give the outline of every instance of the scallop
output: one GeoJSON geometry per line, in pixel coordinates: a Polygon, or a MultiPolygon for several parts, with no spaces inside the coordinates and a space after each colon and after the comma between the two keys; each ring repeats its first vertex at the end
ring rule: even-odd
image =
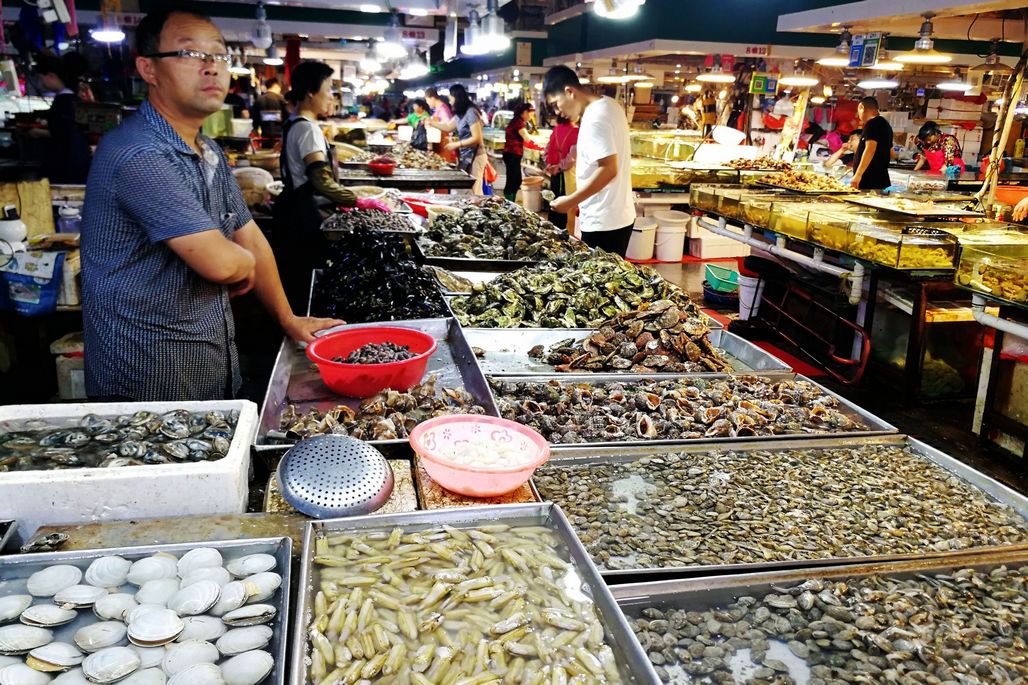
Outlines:
{"type": "Polygon", "coordinates": [[[93,607],[93,613],[102,620],[123,620],[128,611],[138,606],[138,604],[133,595],[126,593],[115,593],[107,595],[96,602],[93,607]]]}
{"type": "Polygon", "coordinates": [[[180,581],[176,578],[170,577],[146,581],[135,595],[135,600],[141,604],[150,604],[166,606],[168,602],[180,589],[180,581]]]}
{"type": "Polygon", "coordinates": [[[262,572],[246,578],[243,582],[247,590],[247,602],[252,603],[259,603],[271,598],[282,584],[282,578],[280,574],[273,572],[262,572]]]}
{"type": "Polygon", "coordinates": [[[112,589],[118,588],[126,583],[129,570],[133,566],[131,562],[119,556],[104,556],[94,560],[86,570],[84,578],[86,583],[93,586],[112,589]]]}
{"type": "Polygon", "coordinates": [[[45,685],[51,682],[51,676],[47,674],[35,670],[24,664],[14,664],[0,669],[0,685],[45,685]]]}
{"type": "Polygon", "coordinates": [[[140,658],[140,669],[146,669],[160,666],[166,653],[164,646],[156,647],[142,647],[131,644],[127,646],[134,651],[140,658]]]}
{"type": "Polygon", "coordinates": [[[189,572],[182,580],[181,585],[183,588],[201,581],[211,581],[222,587],[232,581],[232,576],[224,567],[202,567],[189,572]]]}
{"type": "Polygon", "coordinates": [[[76,668],[60,674],[51,682],[51,685],[91,685],[82,672],[81,668],[76,668]]]}
{"type": "Polygon", "coordinates": [[[153,609],[134,617],[128,625],[128,635],[131,642],[137,645],[150,647],[166,644],[175,640],[185,627],[181,618],[173,611],[169,609],[153,609]]]}
{"type": "Polygon", "coordinates": [[[76,611],[59,606],[42,604],[29,607],[21,614],[21,622],[27,625],[45,628],[60,626],[67,624],[76,619],[78,615],[76,611]]]}
{"type": "Polygon", "coordinates": [[[136,671],[118,684],[121,685],[165,685],[167,678],[164,672],[159,668],[147,668],[136,671]]]}
{"type": "Polygon", "coordinates": [[[185,628],[176,641],[179,642],[184,642],[188,640],[203,640],[212,642],[216,640],[226,633],[228,629],[226,625],[218,618],[210,616],[194,616],[192,617],[183,617],[185,628]]]}
{"type": "Polygon", "coordinates": [[[15,620],[33,603],[33,597],[30,595],[9,595],[0,597],[0,624],[7,623],[15,620]]]}
{"type": "Polygon", "coordinates": [[[173,610],[181,616],[203,614],[213,607],[217,602],[221,593],[221,587],[213,581],[205,580],[193,584],[179,590],[168,602],[168,607],[173,610]]]}
{"type": "Polygon", "coordinates": [[[238,578],[242,578],[254,575],[260,573],[270,571],[276,567],[277,561],[275,557],[269,554],[258,553],[245,556],[229,561],[225,567],[232,575],[238,578]]]}
{"type": "Polygon", "coordinates": [[[54,565],[33,574],[28,578],[26,588],[29,594],[38,597],[51,597],[64,589],[78,584],[82,578],[82,572],[79,568],[69,565],[54,565]]]}
{"type": "Polygon", "coordinates": [[[202,663],[217,663],[221,656],[217,647],[209,642],[197,640],[192,640],[175,644],[168,647],[162,663],[163,670],[168,676],[172,676],[195,664],[202,663]]]}
{"type": "Polygon", "coordinates": [[[173,578],[177,576],[177,559],[171,554],[161,552],[151,556],[135,561],[130,568],[126,577],[127,581],[141,587],[146,581],[164,578],[173,578]]]}
{"type": "Polygon", "coordinates": [[[11,656],[24,654],[53,641],[53,632],[44,628],[19,624],[0,627],[0,654],[11,656]]]}
{"type": "Polygon", "coordinates": [[[112,683],[122,679],[138,669],[141,662],[139,656],[129,648],[117,646],[103,649],[86,657],[82,663],[82,670],[87,680],[93,683],[101,684],[112,683]]]}
{"type": "Polygon", "coordinates": [[[93,606],[96,601],[109,594],[106,588],[82,584],[77,584],[64,589],[54,595],[53,600],[55,604],[67,607],[76,608],[87,608],[93,606]]]}
{"type": "Polygon", "coordinates": [[[235,656],[221,664],[222,672],[226,685],[256,685],[265,679],[274,667],[274,659],[270,653],[259,650],[251,650],[235,656]]]}
{"type": "Polygon", "coordinates": [[[231,629],[218,639],[216,645],[220,652],[227,656],[236,655],[248,651],[261,649],[269,643],[273,634],[273,630],[269,626],[259,625],[257,626],[231,629]]]}
{"type": "Polygon", "coordinates": [[[215,616],[221,616],[229,612],[239,608],[245,603],[248,597],[248,589],[243,581],[233,581],[223,587],[218,601],[214,606],[210,608],[209,613],[215,616]]]}
{"type": "Polygon", "coordinates": [[[207,663],[199,663],[191,666],[173,676],[167,681],[167,685],[226,685],[222,673],[221,668],[215,664],[207,663]]]}
{"type": "Polygon", "coordinates": [[[125,640],[127,629],[123,623],[114,621],[104,621],[95,623],[82,627],[74,634],[73,641],[82,651],[91,652],[118,645],[125,640]]]}
{"type": "Polygon", "coordinates": [[[37,671],[50,672],[66,671],[82,663],[84,656],[74,645],[63,642],[52,642],[46,645],[37,648],[29,652],[26,664],[37,671]]]}
{"type": "Polygon", "coordinates": [[[223,558],[221,554],[217,549],[205,547],[191,550],[182,556],[177,563],[177,567],[178,575],[183,578],[193,571],[199,568],[210,567],[221,567],[223,564],[223,558]]]}
{"type": "Polygon", "coordinates": [[[267,623],[274,619],[277,613],[276,607],[268,604],[255,604],[244,606],[236,610],[227,613],[222,617],[222,621],[227,625],[231,627],[243,627],[257,625],[267,623]]]}

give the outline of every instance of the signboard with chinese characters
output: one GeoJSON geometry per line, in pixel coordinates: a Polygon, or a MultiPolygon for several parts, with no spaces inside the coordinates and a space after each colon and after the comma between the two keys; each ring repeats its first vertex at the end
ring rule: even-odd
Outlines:
{"type": "Polygon", "coordinates": [[[872,32],[870,33],[853,35],[851,43],[848,67],[852,68],[871,67],[877,62],[882,36],[881,32],[872,32]]]}
{"type": "Polygon", "coordinates": [[[746,46],[744,52],[745,56],[758,57],[766,57],[771,55],[771,45],[755,45],[753,46],[746,46]]]}
{"type": "Polygon", "coordinates": [[[751,78],[749,93],[759,95],[772,95],[777,93],[778,87],[778,74],[755,72],[751,78]]]}
{"type": "Polygon", "coordinates": [[[532,46],[530,42],[526,41],[516,41],[516,66],[532,66],[532,46]]]}

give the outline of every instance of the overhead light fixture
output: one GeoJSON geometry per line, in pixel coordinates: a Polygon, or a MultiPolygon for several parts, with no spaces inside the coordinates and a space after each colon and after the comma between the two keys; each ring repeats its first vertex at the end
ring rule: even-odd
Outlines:
{"type": "Polygon", "coordinates": [[[359,67],[362,72],[372,74],[376,73],[382,69],[382,63],[378,58],[375,50],[369,46],[369,48],[359,63],[359,67]]]}
{"type": "Polygon", "coordinates": [[[505,52],[511,45],[511,38],[506,32],[506,27],[503,18],[499,16],[499,0],[487,0],[486,15],[482,21],[480,39],[488,48],[488,52],[505,52]]]}
{"type": "Polygon", "coordinates": [[[270,66],[281,66],[285,61],[279,56],[277,48],[275,45],[271,45],[266,51],[266,55],[263,60],[263,64],[270,66]]]}
{"type": "Polygon", "coordinates": [[[655,85],[650,81],[638,81],[633,84],[636,89],[652,89],[655,85]]]}
{"type": "Polygon", "coordinates": [[[819,105],[826,103],[826,98],[822,96],[814,96],[809,99],[810,104],[819,105]]]}
{"type": "Polygon", "coordinates": [[[697,83],[690,83],[685,86],[684,89],[687,92],[694,93],[702,91],[702,86],[697,83]]]}
{"type": "Polygon", "coordinates": [[[963,92],[970,89],[971,85],[965,80],[961,78],[959,69],[955,70],[953,79],[947,80],[936,84],[936,88],[945,91],[963,92]]]}
{"type": "Polygon", "coordinates": [[[932,38],[933,30],[932,18],[936,15],[930,12],[923,15],[924,21],[921,26],[919,37],[915,43],[913,51],[899,54],[894,58],[899,62],[911,64],[942,64],[949,63],[953,59],[952,55],[938,52],[934,49],[934,42],[932,38]]]}
{"type": "Polygon", "coordinates": [[[632,72],[627,75],[634,82],[638,83],[646,81],[653,81],[655,77],[645,72],[641,62],[637,62],[632,72]]]}
{"type": "Polygon", "coordinates": [[[267,19],[267,15],[264,3],[259,1],[256,12],[256,22],[251,32],[251,42],[257,49],[266,50],[273,44],[272,28],[267,19]]]}
{"type": "Polygon", "coordinates": [[[368,3],[370,4],[362,4],[358,7],[360,11],[366,13],[377,13],[381,12],[381,8],[377,5],[368,3]]]}
{"type": "Polygon", "coordinates": [[[232,75],[248,75],[250,72],[250,68],[245,65],[242,60],[242,49],[229,49],[234,54],[234,58],[229,70],[232,75]]]}
{"type": "Polygon", "coordinates": [[[736,80],[734,73],[723,72],[720,66],[716,66],[709,72],[700,73],[696,78],[697,81],[708,83],[734,83],[736,80]]]}
{"type": "Polygon", "coordinates": [[[408,52],[403,44],[398,13],[394,10],[391,14],[389,27],[385,31],[383,35],[383,39],[376,44],[376,51],[380,57],[387,59],[399,59],[404,57],[408,52]]]}
{"type": "Polygon", "coordinates": [[[895,80],[882,78],[873,78],[860,81],[857,85],[860,88],[867,90],[890,89],[898,87],[899,82],[895,80]]]}
{"type": "Polygon", "coordinates": [[[850,61],[849,54],[852,35],[847,25],[843,30],[840,36],[840,41],[833,53],[817,60],[818,64],[823,66],[840,67],[847,67],[850,61]]]}
{"type": "Polygon", "coordinates": [[[620,69],[616,60],[612,60],[611,66],[607,74],[599,76],[595,79],[597,83],[608,84],[617,84],[626,83],[627,67],[627,62],[624,70],[620,69]]]}
{"type": "Polygon", "coordinates": [[[91,37],[98,42],[105,43],[121,43],[125,38],[125,33],[116,23],[103,21],[90,31],[91,37]]]}
{"type": "Polygon", "coordinates": [[[882,51],[878,60],[875,64],[867,68],[872,70],[883,71],[899,71],[904,69],[904,64],[893,59],[890,59],[887,51],[882,51]]]}
{"type": "Polygon", "coordinates": [[[999,46],[999,39],[995,38],[990,41],[989,53],[984,62],[971,68],[972,70],[985,72],[1009,74],[1013,74],[1013,68],[1001,62],[998,54],[999,46]]]}
{"type": "Polygon", "coordinates": [[[593,7],[594,11],[598,16],[610,19],[626,19],[635,16],[646,0],[594,0],[593,7]]]}
{"type": "Polygon", "coordinates": [[[794,87],[809,87],[818,85],[821,82],[818,78],[805,70],[802,63],[798,63],[794,68],[793,72],[779,78],[779,85],[794,87]]]}
{"type": "Polygon", "coordinates": [[[420,78],[426,75],[430,72],[430,68],[426,61],[422,59],[417,50],[414,50],[409,60],[401,69],[400,74],[400,78],[404,80],[410,80],[420,78]]]}
{"type": "Polygon", "coordinates": [[[472,10],[469,14],[469,24],[464,33],[464,42],[461,46],[461,53],[470,56],[478,56],[486,54],[490,51],[482,39],[482,30],[477,10],[472,10]]]}

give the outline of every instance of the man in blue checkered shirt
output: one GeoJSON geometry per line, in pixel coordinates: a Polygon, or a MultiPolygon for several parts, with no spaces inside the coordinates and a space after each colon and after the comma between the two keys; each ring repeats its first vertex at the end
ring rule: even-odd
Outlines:
{"type": "Polygon", "coordinates": [[[172,11],[148,15],[137,28],[137,71],[149,87],[148,98],[137,114],[102,139],[89,175],[81,239],[86,387],[89,398],[158,401],[212,400],[235,396],[241,383],[229,297],[252,291],[292,339],[311,341],[315,331],[343,322],[295,316],[287,303],[271,248],[249,213],[221,149],[199,132],[204,119],[221,108],[229,86],[229,58],[223,36],[208,18],[186,12],[172,11]]]}

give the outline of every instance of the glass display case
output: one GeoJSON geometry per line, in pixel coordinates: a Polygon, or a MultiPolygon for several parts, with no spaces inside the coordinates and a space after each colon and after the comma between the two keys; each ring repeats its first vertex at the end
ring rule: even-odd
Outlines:
{"type": "Polygon", "coordinates": [[[770,212],[768,227],[771,231],[803,240],[808,240],[808,215],[815,207],[811,202],[797,202],[793,203],[781,202],[773,205],[770,212]]]}
{"type": "Polygon", "coordinates": [[[686,161],[691,160],[702,139],[700,132],[670,131],[642,131],[632,130],[630,134],[631,152],[633,156],[668,161],[686,161]]]}
{"type": "Polygon", "coordinates": [[[742,220],[741,198],[745,195],[745,190],[739,187],[731,186],[720,186],[716,192],[718,200],[718,205],[717,212],[724,217],[738,220],[742,220]]]}
{"type": "Polygon", "coordinates": [[[709,184],[693,184],[690,188],[690,199],[689,203],[691,208],[698,210],[714,212],[718,212],[718,197],[717,193],[721,186],[709,184]]]}
{"type": "Polygon", "coordinates": [[[846,251],[855,257],[891,268],[907,270],[932,270],[953,268],[957,254],[958,240],[950,234],[927,226],[912,225],[901,228],[894,224],[890,225],[880,222],[862,221],[851,224],[851,241],[846,251]]]}
{"type": "Polygon", "coordinates": [[[956,284],[986,295],[1020,305],[1028,304],[1028,241],[1022,233],[1013,232],[1017,239],[1009,241],[1005,244],[974,244],[962,241],[960,256],[955,278],[956,284]]]}
{"type": "Polygon", "coordinates": [[[809,240],[827,249],[842,251],[846,250],[851,240],[850,225],[858,220],[874,223],[877,213],[864,211],[846,206],[841,206],[828,209],[819,209],[809,212],[807,222],[807,234],[809,240]]]}

